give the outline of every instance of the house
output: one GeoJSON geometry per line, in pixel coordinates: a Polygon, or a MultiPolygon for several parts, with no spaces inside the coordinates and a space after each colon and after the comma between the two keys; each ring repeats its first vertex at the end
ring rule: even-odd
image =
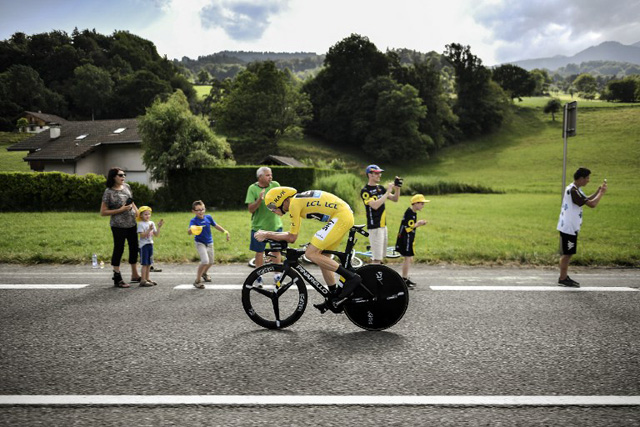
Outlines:
{"type": "Polygon", "coordinates": [[[62,124],[68,122],[64,119],[56,115],[39,112],[35,112],[25,111],[21,117],[27,120],[29,124],[25,128],[21,128],[21,132],[32,133],[39,133],[45,130],[49,129],[51,123],[62,124]]]}
{"type": "Polygon", "coordinates": [[[155,189],[160,185],[152,180],[142,161],[143,152],[136,119],[118,119],[116,120],[74,121],[64,120],[60,123],[48,123],[49,131],[39,133],[7,148],[8,151],[27,151],[28,153],[24,159],[33,171],[47,172],[56,171],[80,175],[91,173],[105,175],[111,167],[117,166],[126,171],[128,181],[139,182],[155,189]]]}
{"type": "Polygon", "coordinates": [[[304,167],[308,166],[292,157],[278,156],[274,155],[269,155],[259,163],[265,165],[277,165],[297,167],[304,167]]]}

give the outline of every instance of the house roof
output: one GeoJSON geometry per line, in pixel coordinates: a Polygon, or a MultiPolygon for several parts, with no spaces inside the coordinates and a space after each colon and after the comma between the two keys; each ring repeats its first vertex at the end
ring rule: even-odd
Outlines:
{"type": "Polygon", "coordinates": [[[38,112],[25,111],[23,116],[31,116],[40,120],[48,124],[51,123],[56,123],[60,124],[67,123],[67,120],[54,114],[50,114],[38,112]]]}
{"type": "Polygon", "coordinates": [[[308,166],[292,157],[278,156],[274,155],[270,155],[263,159],[259,164],[274,165],[280,165],[298,167],[304,167],[308,166]]]}
{"type": "Polygon", "coordinates": [[[138,144],[142,141],[137,130],[137,119],[119,119],[116,120],[76,121],[62,122],[60,128],[60,137],[51,140],[49,131],[44,131],[7,148],[8,151],[30,151],[24,161],[49,160],[75,160],[85,156],[102,145],[123,144],[138,144]],[[117,134],[113,132],[121,128],[125,129],[117,134]],[[86,135],[85,137],[78,139],[82,135],[86,135]]]}

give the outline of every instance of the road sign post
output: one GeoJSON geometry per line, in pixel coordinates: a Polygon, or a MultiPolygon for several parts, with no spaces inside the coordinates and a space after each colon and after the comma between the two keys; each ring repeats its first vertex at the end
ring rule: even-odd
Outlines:
{"type": "Polygon", "coordinates": [[[563,156],[563,166],[562,189],[563,194],[566,187],[566,175],[568,143],[568,137],[574,136],[576,135],[577,113],[577,102],[575,101],[565,104],[564,108],[563,123],[563,139],[564,143],[563,156]]]}
{"type": "MultiPolygon", "coordinates": [[[[563,151],[563,166],[562,181],[561,204],[563,199],[566,186],[566,173],[567,163],[568,141],[568,137],[574,136],[576,135],[577,113],[577,102],[573,101],[564,105],[563,126],[563,140],[564,144],[563,151]]],[[[559,244],[559,253],[562,254],[562,240],[560,237],[559,244]]]]}

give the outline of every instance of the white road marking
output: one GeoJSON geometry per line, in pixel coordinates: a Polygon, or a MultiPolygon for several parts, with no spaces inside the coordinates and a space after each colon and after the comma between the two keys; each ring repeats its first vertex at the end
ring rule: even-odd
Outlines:
{"type": "MultiPolygon", "coordinates": [[[[59,277],[81,276],[86,277],[92,275],[102,277],[111,275],[113,271],[104,269],[100,271],[74,272],[27,272],[17,271],[13,272],[9,271],[0,272],[0,276],[22,276],[47,277],[53,274],[59,277]]],[[[165,272],[154,273],[152,270],[151,274],[155,277],[169,276],[173,277],[178,276],[185,276],[193,274],[190,269],[188,272],[171,272],[163,273],[165,272]]],[[[236,276],[245,278],[252,272],[249,268],[246,273],[242,272],[216,272],[214,276],[236,276]]],[[[195,266],[193,270],[195,272],[195,266]]]]}
{"type": "Polygon", "coordinates": [[[306,405],[310,406],[335,405],[343,406],[362,405],[396,406],[401,405],[444,406],[573,406],[640,406],[640,396],[493,396],[422,396],[410,395],[380,396],[374,395],[364,396],[308,395],[171,395],[0,395],[0,405],[215,405],[219,406],[232,405],[252,406],[267,405],[289,406],[294,405],[306,405]]]}
{"type": "Polygon", "coordinates": [[[458,285],[456,286],[430,286],[431,290],[448,291],[540,291],[563,292],[588,292],[592,291],[601,292],[637,292],[639,289],[627,287],[583,287],[577,288],[554,286],[472,286],[464,286],[458,285]]]}
{"type": "MultiPolygon", "coordinates": [[[[213,290],[211,289],[220,290],[238,290],[242,289],[242,284],[205,284],[205,289],[213,290]]],[[[188,289],[197,290],[203,290],[196,288],[191,284],[180,284],[173,287],[173,289],[180,290],[190,290],[188,289]]]]}
{"type": "Polygon", "coordinates": [[[37,289],[79,289],[84,288],[90,286],[89,284],[0,284],[0,289],[26,289],[30,290],[37,289]]]}
{"type": "MultiPolygon", "coordinates": [[[[243,286],[242,284],[205,284],[205,290],[241,290],[243,286]]],[[[188,289],[197,290],[203,290],[194,287],[193,284],[180,284],[173,287],[173,289],[178,290],[190,290],[188,289]]],[[[269,290],[274,290],[274,285],[267,285],[263,288],[269,290]]],[[[315,289],[310,286],[306,285],[307,290],[315,289]]]]}

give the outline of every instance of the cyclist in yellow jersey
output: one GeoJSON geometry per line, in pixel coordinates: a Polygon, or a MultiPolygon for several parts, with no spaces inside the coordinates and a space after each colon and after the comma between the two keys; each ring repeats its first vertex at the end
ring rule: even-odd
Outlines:
{"type": "Polygon", "coordinates": [[[291,217],[291,227],[289,232],[277,232],[260,230],[254,234],[257,241],[263,241],[267,239],[285,241],[293,244],[297,239],[302,219],[314,219],[327,223],[315,233],[305,252],[306,257],[319,266],[332,294],[337,294],[337,288],[334,273],[335,271],[346,279],[341,292],[336,297],[341,298],[349,296],[355,289],[361,281],[360,276],[346,269],[328,255],[321,252],[325,250],[335,250],[354,223],[353,213],[348,204],[338,197],[330,193],[318,190],[312,190],[298,193],[296,189],[291,187],[277,187],[270,190],[265,196],[264,201],[266,206],[273,212],[281,216],[288,212],[291,217]]]}

